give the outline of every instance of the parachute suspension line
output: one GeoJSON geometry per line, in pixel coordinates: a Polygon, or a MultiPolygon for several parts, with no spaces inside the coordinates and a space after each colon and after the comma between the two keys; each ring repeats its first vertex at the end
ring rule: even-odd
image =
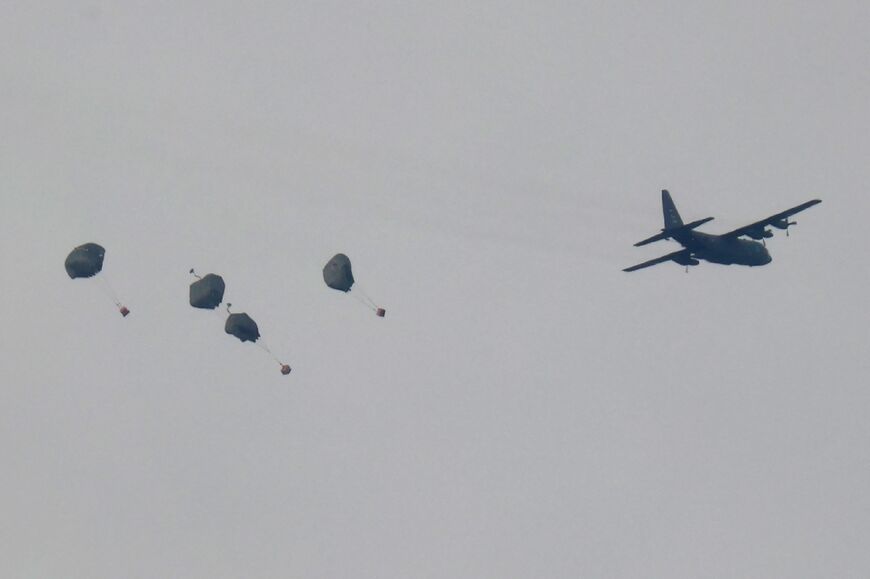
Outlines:
{"type": "Polygon", "coordinates": [[[377,305],[373,299],[368,295],[362,287],[359,287],[360,291],[362,295],[372,307],[372,308],[377,309],[377,305]]]}
{"type": "Polygon", "coordinates": [[[122,307],[121,303],[105,275],[97,276],[97,282],[102,291],[108,296],[117,307],[122,307]]]}
{"type": "Polygon", "coordinates": [[[291,370],[290,366],[286,364],[277,357],[265,343],[261,337],[255,344],[257,346],[269,355],[279,366],[281,370],[281,375],[286,375],[290,374],[291,370]]]}
{"type": "Polygon", "coordinates": [[[369,309],[375,310],[377,308],[374,306],[362,296],[351,291],[350,293],[353,298],[365,307],[369,309]]]}
{"type": "Polygon", "coordinates": [[[197,274],[196,275],[195,268],[191,268],[189,273],[191,274],[198,279],[202,279],[202,277],[197,274]]]}
{"type": "Polygon", "coordinates": [[[275,362],[279,364],[279,366],[284,366],[283,362],[274,355],[274,354],[264,342],[261,337],[255,344],[257,346],[270,356],[275,362]]]}
{"type": "Polygon", "coordinates": [[[118,309],[122,316],[125,317],[130,314],[130,310],[121,303],[109,282],[107,277],[104,275],[98,278],[97,284],[101,289],[112,301],[118,309]]]}
{"type": "Polygon", "coordinates": [[[375,311],[378,309],[378,306],[358,284],[355,284],[353,288],[349,291],[352,295],[367,307],[375,311]]]}
{"type": "Polygon", "coordinates": [[[382,318],[385,316],[386,310],[378,305],[361,287],[358,287],[358,291],[360,294],[361,302],[369,308],[374,311],[377,316],[382,318]]]}
{"type": "Polygon", "coordinates": [[[114,298],[109,289],[105,284],[102,278],[96,278],[95,282],[102,293],[114,303],[117,305],[117,300],[114,298]]]}

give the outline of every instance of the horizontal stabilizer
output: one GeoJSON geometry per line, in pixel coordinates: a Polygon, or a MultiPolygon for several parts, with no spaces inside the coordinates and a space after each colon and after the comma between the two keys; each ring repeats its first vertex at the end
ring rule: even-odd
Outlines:
{"type": "Polygon", "coordinates": [[[642,246],[657,241],[670,238],[698,227],[703,224],[715,219],[712,217],[707,217],[678,227],[662,230],[662,232],[651,237],[634,244],[636,246],[642,246]]]}

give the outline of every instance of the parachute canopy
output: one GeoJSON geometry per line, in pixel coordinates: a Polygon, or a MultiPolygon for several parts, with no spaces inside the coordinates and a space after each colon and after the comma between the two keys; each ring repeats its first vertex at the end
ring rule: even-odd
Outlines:
{"type": "Polygon", "coordinates": [[[218,275],[210,273],[194,282],[190,286],[190,305],[196,308],[209,309],[215,309],[222,301],[225,289],[225,283],[222,277],[218,275]]]}
{"type": "Polygon", "coordinates": [[[225,328],[225,332],[234,336],[243,342],[247,341],[256,342],[260,336],[256,322],[245,313],[231,313],[226,320],[225,328]]]}
{"type": "Polygon", "coordinates": [[[349,291],[354,283],[350,260],[346,255],[339,253],[334,256],[325,266],[323,270],[323,277],[326,284],[330,288],[345,292],[349,291]]]}
{"type": "Polygon", "coordinates": [[[103,247],[95,243],[87,243],[77,247],[67,256],[64,266],[71,279],[82,278],[88,278],[93,276],[100,272],[102,268],[105,251],[103,247]]]}

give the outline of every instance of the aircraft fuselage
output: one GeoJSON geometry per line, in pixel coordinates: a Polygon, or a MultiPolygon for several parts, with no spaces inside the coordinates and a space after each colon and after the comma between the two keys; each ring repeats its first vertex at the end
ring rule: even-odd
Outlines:
{"type": "Polygon", "coordinates": [[[693,231],[688,231],[673,238],[692,252],[692,257],[714,263],[730,265],[762,266],[770,263],[772,259],[766,247],[760,242],[693,231]]]}

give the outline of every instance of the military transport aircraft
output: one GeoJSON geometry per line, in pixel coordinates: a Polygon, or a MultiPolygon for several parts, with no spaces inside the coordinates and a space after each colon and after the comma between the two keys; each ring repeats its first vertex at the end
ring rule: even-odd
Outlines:
{"type": "Polygon", "coordinates": [[[764,219],[721,235],[716,235],[694,231],[699,226],[712,220],[713,216],[684,224],[668,191],[662,189],[662,203],[664,218],[664,227],[660,233],[634,244],[640,246],[656,241],[670,238],[681,244],[684,249],[623,269],[627,273],[669,261],[675,262],[686,267],[698,265],[700,260],[727,265],[734,264],[752,266],[760,266],[768,264],[772,259],[763,240],[774,236],[767,226],[785,230],[788,236],[788,228],[797,222],[787,220],[789,217],[821,202],[819,199],[812,200],[764,219]],[[745,235],[756,241],[740,238],[745,235]]]}

